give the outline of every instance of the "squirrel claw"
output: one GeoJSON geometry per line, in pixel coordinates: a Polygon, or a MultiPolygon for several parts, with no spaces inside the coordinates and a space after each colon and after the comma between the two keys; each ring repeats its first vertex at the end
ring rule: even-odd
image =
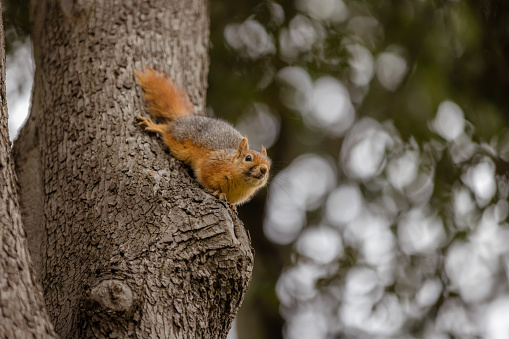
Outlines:
{"type": "Polygon", "coordinates": [[[142,127],[147,127],[153,122],[150,119],[142,116],[137,115],[139,116],[136,116],[136,119],[139,120],[138,125],[142,127]]]}
{"type": "Polygon", "coordinates": [[[157,133],[162,134],[164,134],[166,127],[166,125],[158,124],[156,124],[149,118],[137,115],[135,119],[139,120],[138,124],[139,126],[144,128],[146,130],[145,131],[157,133]]]}
{"type": "Polygon", "coordinates": [[[227,201],[226,196],[226,194],[221,192],[218,190],[216,191],[214,191],[213,194],[215,195],[221,200],[227,201]]]}

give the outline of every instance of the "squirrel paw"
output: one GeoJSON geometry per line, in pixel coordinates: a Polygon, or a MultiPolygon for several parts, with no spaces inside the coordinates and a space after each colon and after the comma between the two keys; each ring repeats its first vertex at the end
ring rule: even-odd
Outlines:
{"type": "Polygon", "coordinates": [[[231,207],[236,213],[237,211],[237,210],[236,206],[229,203],[226,198],[226,194],[221,192],[218,190],[216,191],[215,191],[212,193],[220,199],[220,200],[227,201],[231,207]]]}
{"type": "Polygon", "coordinates": [[[150,118],[144,117],[139,115],[135,118],[139,121],[138,124],[140,127],[147,128],[152,125],[154,125],[154,124],[150,118]]]}
{"type": "Polygon", "coordinates": [[[214,191],[213,194],[219,198],[221,200],[227,201],[226,196],[226,194],[221,192],[218,190],[216,191],[214,191]]]}
{"type": "Polygon", "coordinates": [[[138,124],[139,126],[146,127],[147,125],[152,123],[151,119],[146,117],[140,116],[142,115],[137,115],[135,118],[139,121],[141,121],[138,124]]]}
{"type": "Polygon", "coordinates": [[[158,133],[163,134],[165,131],[167,126],[163,124],[156,124],[149,118],[138,115],[136,118],[139,122],[138,124],[139,126],[144,128],[146,130],[145,131],[158,133]]]}

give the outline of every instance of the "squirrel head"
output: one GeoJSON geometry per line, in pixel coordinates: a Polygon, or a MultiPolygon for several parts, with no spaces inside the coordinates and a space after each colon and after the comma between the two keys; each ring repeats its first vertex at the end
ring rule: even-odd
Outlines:
{"type": "Polygon", "coordinates": [[[269,171],[271,163],[270,159],[268,158],[266,149],[262,145],[262,151],[258,152],[253,150],[249,150],[248,141],[246,137],[244,137],[239,144],[238,149],[232,160],[240,171],[245,183],[253,187],[262,187],[267,183],[269,175],[269,171]]]}

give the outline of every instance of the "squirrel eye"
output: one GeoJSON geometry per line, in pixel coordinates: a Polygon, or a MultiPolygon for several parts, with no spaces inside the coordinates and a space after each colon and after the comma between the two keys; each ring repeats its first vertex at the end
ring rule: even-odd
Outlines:
{"type": "Polygon", "coordinates": [[[251,155],[247,155],[245,158],[245,161],[252,161],[252,159],[251,155]]]}

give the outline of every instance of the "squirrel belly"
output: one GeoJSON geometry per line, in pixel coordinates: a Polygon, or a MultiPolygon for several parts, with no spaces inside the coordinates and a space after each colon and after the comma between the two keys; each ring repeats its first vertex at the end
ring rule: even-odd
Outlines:
{"type": "Polygon", "coordinates": [[[139,126],[144,127],[146,131],[161,134],[164,142],[170,149],[173,156],[190,166],[193,171],[198,182],[205,188],[210,189],[221,198],[224,198],[234,206],[246,202],[261,188],[267,184],[271,162],[264,147],[260,153],[249,149],[247,138],[243,137],[233,126],[222,120],[192,115],[192,107],[186,93],[181,90],[169,79],[148,68],[145,72],[135,72],[138,80],[143,88],[151,115],[166,119],[165,123],[157,124],[147,117],[137,116],[139,126]]]}

